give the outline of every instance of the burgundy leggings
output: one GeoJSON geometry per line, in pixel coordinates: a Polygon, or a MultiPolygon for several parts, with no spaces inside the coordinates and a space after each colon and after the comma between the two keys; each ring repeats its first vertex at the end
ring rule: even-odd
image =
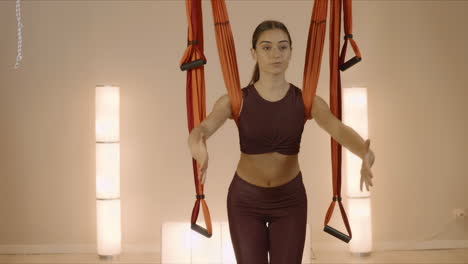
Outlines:
{"type": "Polygon", "coordinates": [[[301,264],[306,234],[307,212],[307,197],[301,172],[292,180],[280,186],[270,187],[263,187],[252,184],[239,177],[236,171],[229,187],[227,202],[227,207],[230,233],[237,264],[268,264],[268,251],[271,264],[301,264]]]}

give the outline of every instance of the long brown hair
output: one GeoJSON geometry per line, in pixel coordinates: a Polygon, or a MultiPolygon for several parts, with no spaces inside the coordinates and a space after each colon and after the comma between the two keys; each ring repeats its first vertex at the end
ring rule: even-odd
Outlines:
{"type": "MultiPolygon", "coordinates": [[[[278,21],[274,20],[266,20],[262,22],[256,27],[256,28],[253,34],[252,41],[252,48],[256,50],[256,44],[260,35],[265,31],[273,29],[279,29],[284,31],[287,35],[289,39],[291,49],[292,47],[292,43],[290,35],[288,30],[284,24],[278,21]]],[[[258,63],[256,63],[249,85],[250,85],[258,81],[260,76],[258,63]]]]}

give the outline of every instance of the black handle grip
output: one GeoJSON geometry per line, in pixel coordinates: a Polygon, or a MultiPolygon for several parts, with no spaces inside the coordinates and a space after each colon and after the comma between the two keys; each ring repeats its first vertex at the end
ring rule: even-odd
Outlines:
{"type": "Polygon", "coordinates": [[[192,69],[203,65],[207,63],[202,59],[199,59],[194,61],[186,63],[185,63],[181,65],[181,70],[183,71],[192,69]]]}
{"type": "Polygon", "coordinates": [[[360,58],[356,56],[346,62],[340,65],[340,70],[343,71],[344,71],[356,64],[362,60],[362,58],[360,58]]]}
{"type": "Polygon", "coordinates": [[[203,228],[203,227],[196,224],[191,224],[191,229],[195,231],[208,238],[209,238],[213,235],[208,233],[207,229],[203,228]]]}
{"type": "Polygon", "coordinates": [[[352,239],[347,235],[335,229],[334,228],[327,225],[324,227],[324,231],[330,234],[347,243],[352,239]]]}

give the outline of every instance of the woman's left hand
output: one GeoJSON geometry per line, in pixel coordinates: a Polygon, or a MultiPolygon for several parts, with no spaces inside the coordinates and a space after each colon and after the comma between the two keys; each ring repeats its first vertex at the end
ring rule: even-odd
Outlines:
{"type": "Polygon", "coordinates": [[[367,191],[369,191],[369,185],[373,187],[372,180],[373,176],[371,171],[370,169],[374,163],[375,159],[375,158],[374,154],[370,148],[370,139],[367,139],[365,142],[366,153],[363,159],[363,161],[361,169],[361,172],[360,189],[362,193],[363,182],[364,184],[365,182],[367,191]]]}

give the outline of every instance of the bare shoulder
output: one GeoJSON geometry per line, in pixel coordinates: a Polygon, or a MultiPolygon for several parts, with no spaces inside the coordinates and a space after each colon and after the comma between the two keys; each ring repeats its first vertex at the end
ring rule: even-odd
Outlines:
{"type": "Polygon", "coordinates": [[[215,103],[213,110],[214,111],[221,113],[223,117],[228,117],[226,118],[232,119],[231,114],[231,102],[230,97],[227,93],[220,96],[215,103]]]}
{"type": "Polygon", "coordinates": [[[229,96],[226,94],[219,97],[215,103],[212,110],[202,122],[201,124],[205,129],[206,135],[205,133],[207,139],[218,130],[225,122],[231,114],[231,109],[229,96]]]}
{"type": "MultiPolygon", "coordinates": [[[[315,118],[317,119],[317,116],[320,116],[321,113],[327,113],[325,112],[329,111],[329,107],[327,103],[323,98],[318,95],[315,95],[313,101],[311,111],[308,120],[311,120],[315,118]]],[[[302,93],[303,91],[299,88],[295,88],[297,89],[302,93]]]]}
{"type": "Polygon", "coordinates": [[[223,112],[228,113],[229,113],[229,119],[232,119],[231,112],[231,102],[230,97],[227,93],[220,96],[214,106],[220,108],[223,112]]]}
{"type": "Polygon", "coordinates": [[[314,101],[312,105],[311,114],[309,119],[316,118],[320,116],[320,114],[325,113],[329,111],[329,107],[325,100],[318,95],[315,95],[314,97],[314,101]]]}
{"type": "MultiPolygon", "coordinates": [[[[226,112],[230,113],[229,114],[228,118],[231,119],[233,119],[231,104],[231,98],[228,93],[225,93],[218,99],[215,105],[215,107],[222,109],[226,112]]],[[[243,95],[246,90],[246,88],[242,88],[241,91],[243,95]]],[[[242,99],[239,114],[242,109],[243,104],[243,100],[242,99]]]]}
{"type": "Polygon", "coordinates": [[[226,105],[230,105],[230,97],[227,93],[222,95],[218,98],[218,101],[222,104],[226,106],[226,105]]]}

